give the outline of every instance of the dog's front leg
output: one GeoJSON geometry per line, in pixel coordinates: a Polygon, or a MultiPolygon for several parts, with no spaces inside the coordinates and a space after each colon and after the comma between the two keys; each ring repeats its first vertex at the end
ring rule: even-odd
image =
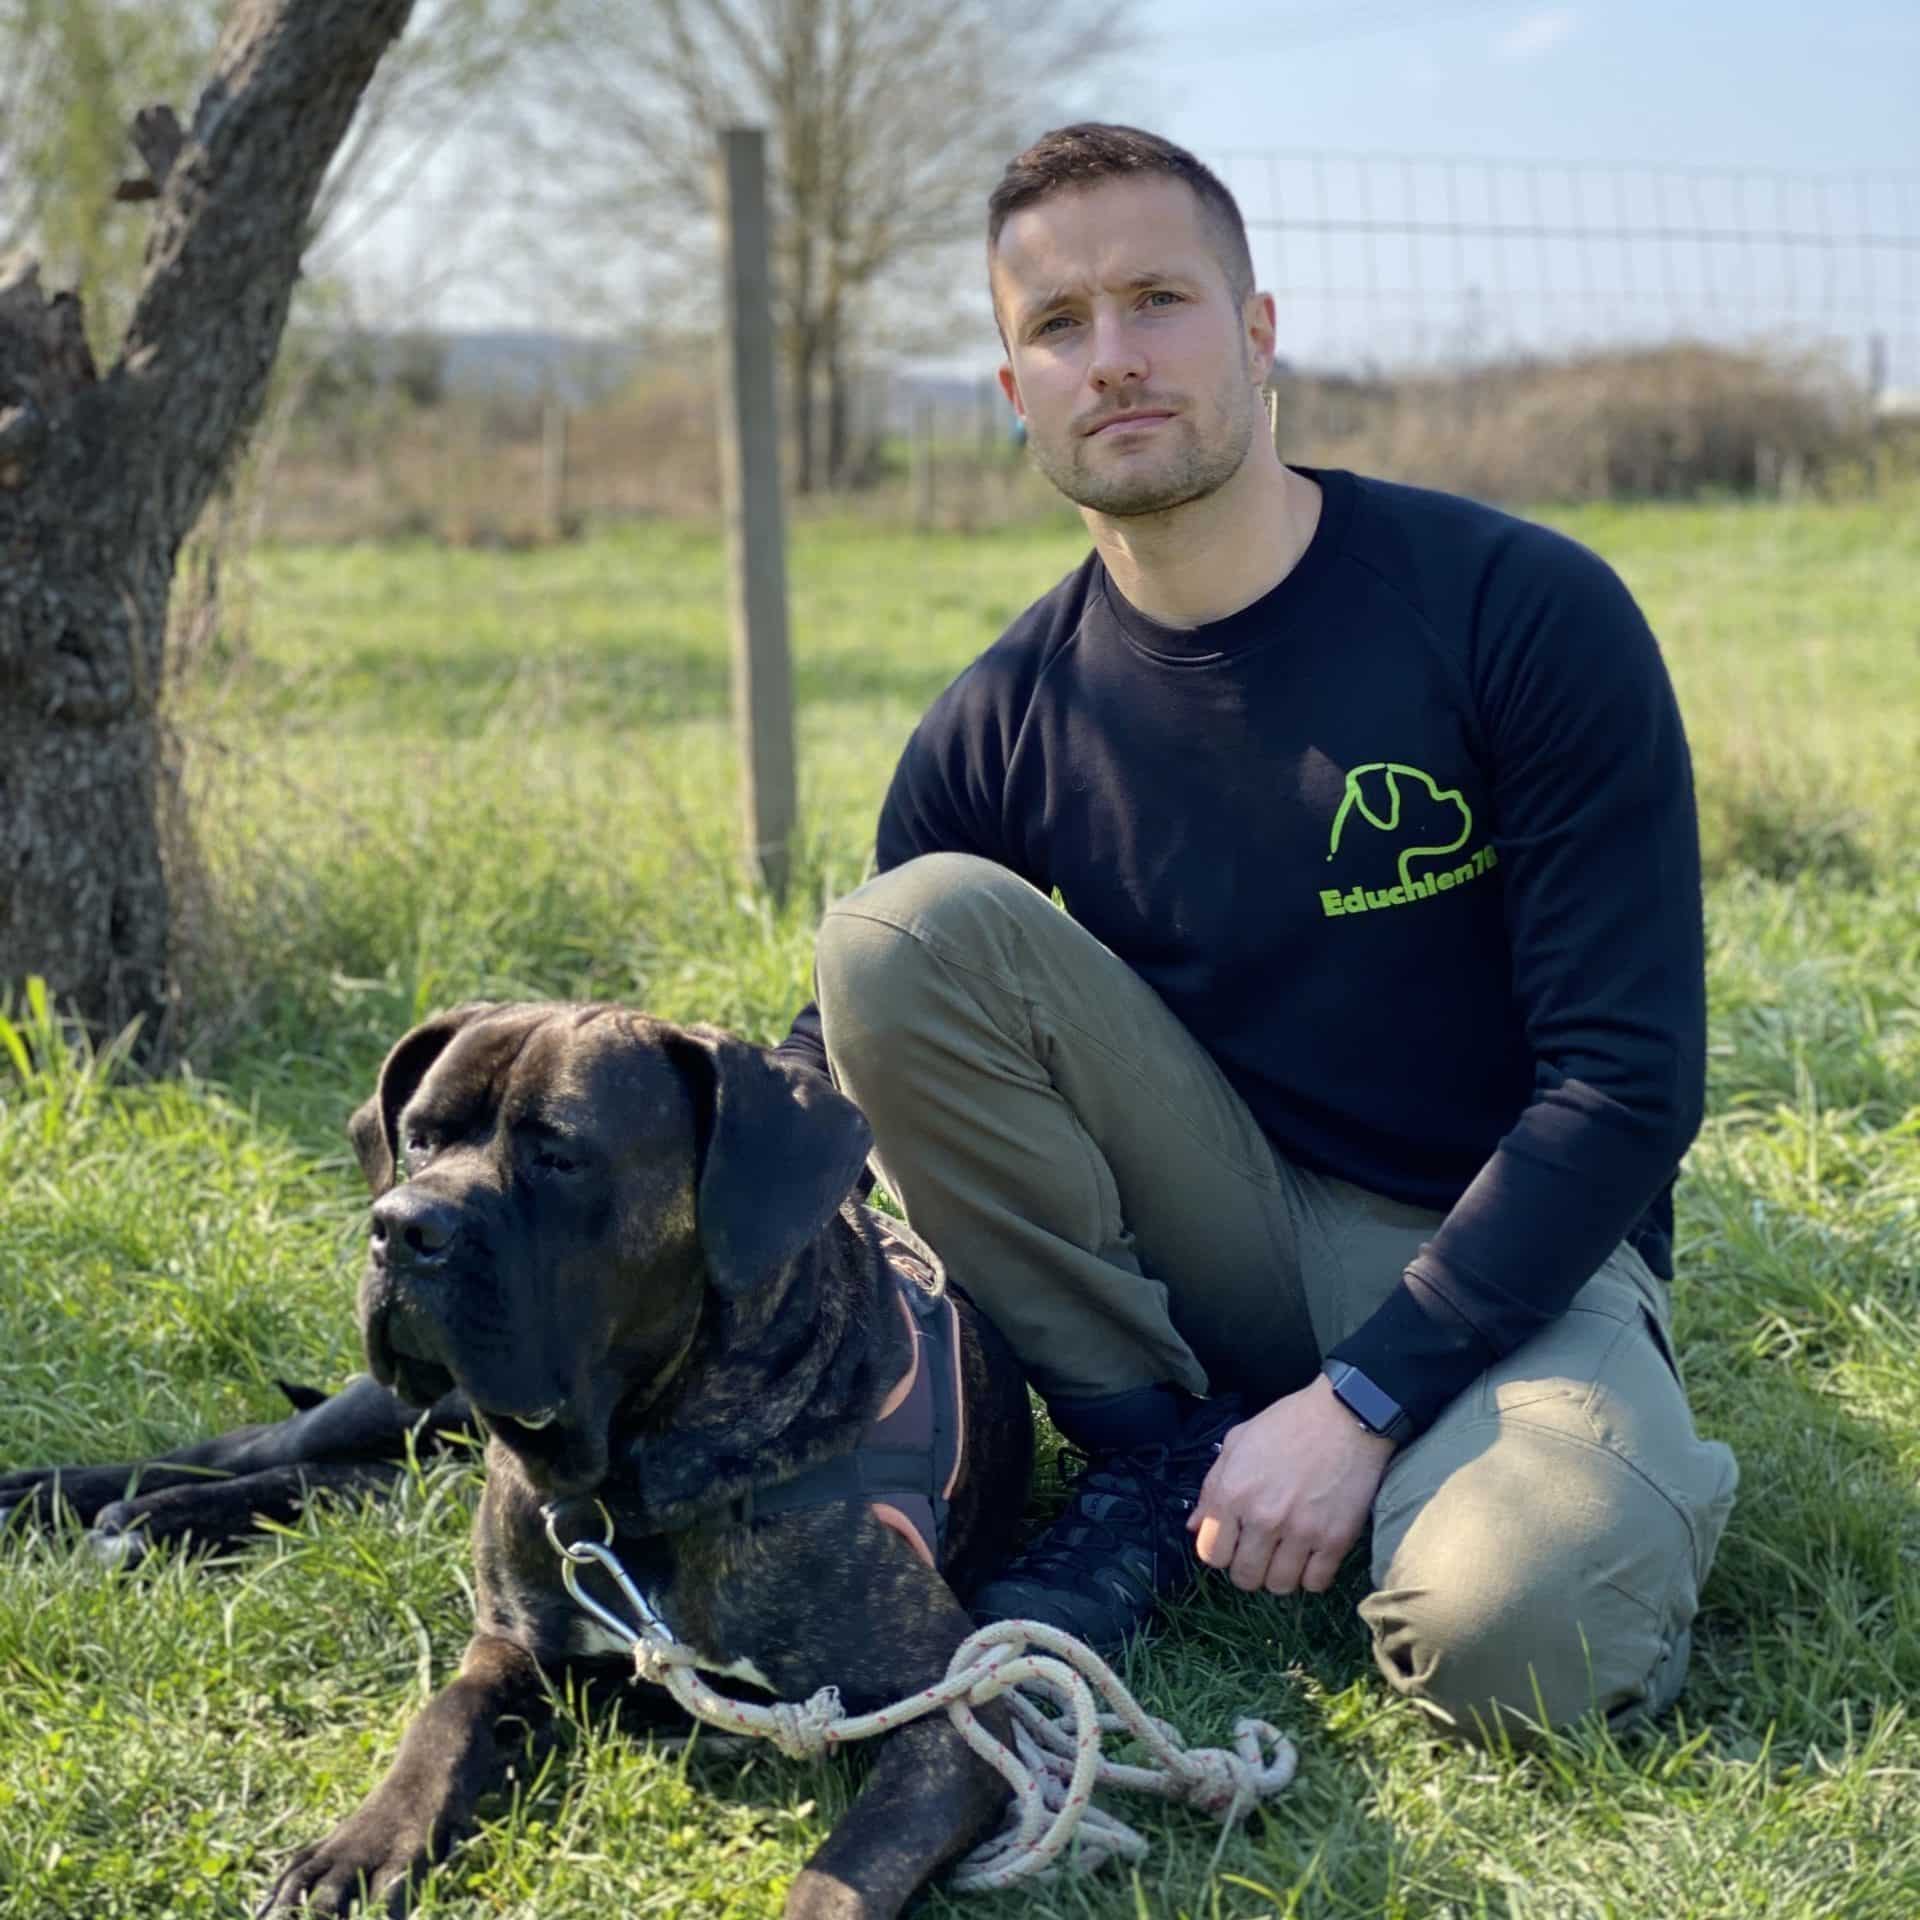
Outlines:
{"type": "MultiPolygon", "coordinates": [[[[892,1920],[921,1885],[983,1835],[1007,1801],[1008,1789],[999,1775],[973,1754],[944,1716],[923,1720],[888,1735],[863,1792],[793,1884],[785,1907],[786,1920],[892,1920]]],[[[1010,1715],[997,1702],[979,1715],[997,1738],[1010,1742],[1010,1715]]]]}
{"type": "Polygon", "coordinates": [[[364,1803],[326,1839],[297,1853],[282,1870],[258,1912],[297,1909],[316,1915],[345,1915],[359,1900],[385,1904],[389,1914],[404,1913],[419,1873],[467,1829],[478,1800],[503,1782],[513,1754],[526,1733],[543,1729],[552,1709],[536,1660],[526,1650],[503,1637],[481,1633],[467,1647],[459,1677],[435,1696],[414,1720],[388,1773],[364,1803]]]}
{"type": "Polygon", "coordinates": [[[296,1403],[296,1412],[276,1422],[251,1424],[140,1462],[0,1472],[0,1528],[17,1513],[23,1522],[46,1525],[63,1509],[110,1540],[144,1534],[142,1545],[192,1538],[202,1548],[218,1548],[240,1539],[264,1519],[285,1523],[297,1518],[312,1488],[374,1486],[393,1480],[413,1441],[425,1453],[442,1434],[472,1431],[474,1420],[462,1396],[449,1393],[428,1412],[408,1405],[364,1375],[330,1396],[302,1388],[283,1388],[296,1403]],[[230,1490],[243,1479],[252,1483],[237,1496],[230,1490]]]}

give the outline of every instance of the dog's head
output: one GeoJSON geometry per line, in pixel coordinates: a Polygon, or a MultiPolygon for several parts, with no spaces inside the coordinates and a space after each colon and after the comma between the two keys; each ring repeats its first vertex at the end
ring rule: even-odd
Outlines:
{"type": "Polygon", "coordinates": [[[475,1004],[415,1027],[388,1054],[375,1094],[354,1116],[349,1132],[375,1197],[360,1311],[369,1364],[377,1380],[423,1405],[457,1384],[541,1488],[564,1495],[588,1490],[605,1475],[614,1417],[663,1393],[689,1351],[710,1289],[735,1297],[778,1277],[822,1231],[852,1187],[871,1141],[863,1116],[823,1080],[712,1028],[682,1028],[613,1006],[475,1004]]]}

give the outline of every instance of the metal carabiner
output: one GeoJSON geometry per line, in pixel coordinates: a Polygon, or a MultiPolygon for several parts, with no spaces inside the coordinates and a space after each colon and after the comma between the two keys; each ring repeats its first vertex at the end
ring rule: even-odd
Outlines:
{"type": "Polygon", "coordinates": [[[549,1542],[561,1557],[563,1583],[574,1602],[631,1649],[648,1637],[676,1645],[676,1637],[610,1548],[615,1535],[614,1521],[603,1504],[596,1501],[605,1529],[604,1541],[562,1542],[557,1530],[558,1506],[550,1503],[541,1509],[549,1542]],[[612,1579],[642,1624],[638,1631],[584,1591],[577,1568],[588,1562],[598,1564],[612,1579]]]}

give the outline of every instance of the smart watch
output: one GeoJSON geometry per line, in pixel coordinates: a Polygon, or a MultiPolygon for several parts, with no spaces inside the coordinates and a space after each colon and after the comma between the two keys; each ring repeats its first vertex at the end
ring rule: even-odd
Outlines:
{"type": "Polygon", "coordinates": [[[1334,1360],[1326,1363],[1323,1370],[1336,1396],[1367,1431],[1401,1444],[1412,1436],[1413,1419],[1400,1405],[1363,1373],[1347,1362],[1334,1360]]]}

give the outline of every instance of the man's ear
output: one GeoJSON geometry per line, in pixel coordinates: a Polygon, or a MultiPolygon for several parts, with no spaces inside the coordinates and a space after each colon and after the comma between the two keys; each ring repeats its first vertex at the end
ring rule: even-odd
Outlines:
{"type": "Polygon", "coordinates": [[[352,1114],[346,1129],[372,1195],[377,1198],[393,1185],[400,1156],[397,1129],[399,1115],[437,1058],[458,1033],[477,1018],[498,1010],[499,1003],[471,1002],[436,1015],[409,1031],[390,1051],[381,1068],[375,1093],[352,1114]]]}
{"type": "Polygon", "coordinates": [[[1265,388],[1277,361],[1277,318],[1275,301],[1270,293],[1250,292],[1243,304],[1243,324],[1250,366],[1256,385],[1265,388]]]}
{"type": "Polygon", "coordinates": [[[697,1227],[711,1282],[722,1294],[736,1297],[790,1264],[822,1231],[855,1185],[872,1143],[869,1126],[857,1107],[818,1074],[710,1027],[674,1031],[664,1037],[694,1100],[698,1158],[696,1182],[697,1227]]]}
{"type": "Polygon", "coordinates": [[[1016,377],[1009,359],[997,369],[997,380],[1003,394],[1020,420],[1025,421],[1026,413],[1016,377]]]}

